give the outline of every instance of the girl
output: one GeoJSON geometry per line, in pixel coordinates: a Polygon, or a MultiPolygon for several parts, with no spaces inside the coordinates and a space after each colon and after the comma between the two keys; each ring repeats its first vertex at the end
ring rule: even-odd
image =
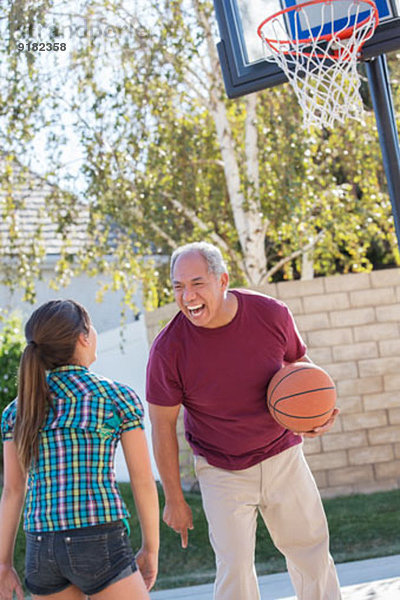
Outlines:
{"type": "Polygon", "coordinates": [[[148,590],[153,586],[157,572],[159,537],[158,499],[142,423],[143,409],[139,399],[130,388],[94,374],[88,368],[96,359],[97,334],[84,307],[72,300],[55,300],[43,304],[32,314],[25,327],[26,345],[20,364],[17,398],[4,410],[1,427],[4,444],[4,486],[0,506],[0,600],[12,600],[14,590],[18,600],[24,600],[22,587],[12,563],[15,539],[27,488],[24,522],[26,534],[26,585],[35,600],[82,600],[88,595],[91,600],[149,600],[148,590]],[[142,546],[135,558],[128,539],[127,526],[128,512],[117,488],[113,466],[116,447],[120,438],[125,456],[142,533],[142,546]]]}

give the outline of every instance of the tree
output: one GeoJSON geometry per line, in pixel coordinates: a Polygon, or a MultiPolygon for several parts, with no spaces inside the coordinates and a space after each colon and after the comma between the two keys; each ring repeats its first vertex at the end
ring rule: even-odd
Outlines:
{"type": "MultiPolygon", "coordinates": [[[[44,30],[54,40],[66,40],[68,52],[49,57],[45,69],[37,53],[14,54],[15,70],[29,79],[29,90],[13,89],[14,102],[20,104],[24,92],[31,108],[24,117],[24,139],[29,139],[40,126],[47,134],[47,148],[52,157],[52,169],[45,178],[52,183],[59,183],[63,172],[62,149],[72,131],[82,157],[80,195],[90,203],[91,213],[88,242],[80,256],[74,258],[76,268],[113,272],[113,285],[123,287],[129,295],[133,278],[144,280],[148,297],[155,304],[168,300],[170,294],[163,263],[143,260],[147,256],[168,255],[178,244],[203,237],[219,245],[229,261],[235,282],[258,287],[270,279],[301,277],[302,258],[313,253],[313,266],[317,274],[371,269],[373,260],[393,264],[398,258],[373,117],[369,109],[365,127],[352,123],[348,127],[306,135],[299,126],[301,115],[293,94],[287,85],[231,102],[225,97],[215,45],[216,34],[212,3],[204,0],[149,1],[143,14],[137,2],[120,0],[84,0],[75,4],[42,2],[40,14],[29,17],[29,1],[18,3],[25,17],[24,26],[40,19],[44,30]],[[104,259],[112,253],[113,262],[104,259]]],[[[67,220],[59,225],[62,230],[76,218],[70,193],[66,203],[67,220]]],[[[17,20],[10,32],[10,49],[23,25],[17,20]]],[[[13,149],[11,126],[4,147],[13,149]]],[[[72,258],[64,259],[59,269],[71,268],[72,258]]],[[[63,205],[61,192],[57,194],[59,207],[63,205]]],[[[11,87],[11,71],[5,76],[11,87]]]]}

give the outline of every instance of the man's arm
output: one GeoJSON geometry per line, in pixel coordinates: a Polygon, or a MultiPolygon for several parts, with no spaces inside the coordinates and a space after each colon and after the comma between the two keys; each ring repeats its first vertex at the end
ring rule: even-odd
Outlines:
{"type": "Polygon", "coordinates": [[[188,529],[193,529],[192,511],[184,498],[181,485],[179,463],[179,448],[176,428],[180,405],[170,407],[160,406],[149,403],[149,414],[152,426],[152,439],[154,454],[165,495],[165,504],[163,515],[164,522],[181,536],[182,547],[186,549],[188,542],[188,529]]]}
{"type": "Polygon", "coordinates": [[[298,362],[302,362],[313,363],[313,361],[309,358],[307,354],[305,354],[299,359],[295,361],[298,362]]]}

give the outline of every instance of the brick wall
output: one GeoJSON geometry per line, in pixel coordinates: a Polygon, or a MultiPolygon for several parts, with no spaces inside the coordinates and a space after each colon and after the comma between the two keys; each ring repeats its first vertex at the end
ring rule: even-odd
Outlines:
{"type": "MultiPolygon", "coordinates": [[[[304,441],[308,461],[324,497],[400,488],[400,269],[388,269],[371,273],[353,274],[314,279],[309,281],[294,281],[268,285],[259,291],[283,300],[292,310],[299,329],[307,345],[310,358],[329,372],[335,381],[338,393],[338,403],[341,413],[333,430],[321,437],[304,441]]],[[[170,305],[146,315],[150,341],[176,311],[175,305],[170,305]]],[[[183,482],[189,487],[194,482],[191,453],[184,439],[182,426],[179,422],[180,446],[183,482]]]]}

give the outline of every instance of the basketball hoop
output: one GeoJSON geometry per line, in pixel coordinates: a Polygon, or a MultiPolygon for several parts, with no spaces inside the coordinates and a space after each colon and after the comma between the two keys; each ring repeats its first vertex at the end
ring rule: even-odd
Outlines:
{"type": "Polygon", "coordinates": [[[332,127],[336,121],[343,123],[349,118],[363,121],[363,105],[359,90],[361,81],[357,69],[357,62],[360,57],[362,48],[366,41],[371,38],[379,21],[378,11],[373,0],[311,0],[306,2],[289,7],[270,16],[261,23],[257,31],[264,44],[267,60],[274,60],[283,71],[295,92],[303,111],[303,126],[308,129],[312,126],[332,127]],[[342,10],[338,17],[339,2],[342,10]]]}

